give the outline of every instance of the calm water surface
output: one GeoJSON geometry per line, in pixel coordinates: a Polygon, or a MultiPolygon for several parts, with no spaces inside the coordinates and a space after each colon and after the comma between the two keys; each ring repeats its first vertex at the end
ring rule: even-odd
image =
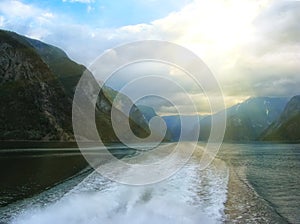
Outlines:
{"type": "Polygon", "coordinates": [[[286,223],[300,223],[300,144],[224,144],[218,155],[237,169],[245,170],[245,175],[247,180],[260,197],[261,197],[273,208],[274,212],[282,216],[286,223]]]}

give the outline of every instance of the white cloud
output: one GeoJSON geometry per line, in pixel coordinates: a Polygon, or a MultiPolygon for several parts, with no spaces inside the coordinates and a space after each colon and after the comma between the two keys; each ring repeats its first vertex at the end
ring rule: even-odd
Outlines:
{"type": "Polygon", "coordinates": [[[93,10],[95,9],[90,5],[88,5],[87,8],[87,12],[89,13],[93,10]]]}
{"type": "Polygon", "coordinates": [[[89,4],[95,2],[95,0],[62,0],[63,2],[67,2],[76,3],[76,2],[80,3],[84,3],[89,4]]]}
{"type": "Polygon", "coordinates": [[[41,15],[45,18],[54,18],[54,14],[49,12],[46,12],[41,15]]]}
{"type": "Polygon", "coordinates": [[[0,3],[0,12],[3,29],[8,29],[14,31],[19,32],[24,35],[34,38],[41,39],[43,38],[52,32],[49,28],[55,18],[55,14],[46,10],[42,9],[30,4],[26,4],[20,1],[14,0],[2,0],[0,3]]]}
{"type": "MultiPolygon", "coordinates": [[[[300,41],[299,24],[300,6],[291,1],[281,3],[277,1],[265,0],[230,0],[226,1],[218,0],[198,0],[188,5],[181,10],[170,14],[165,17],[146,24],[141,24],[112,28],[95,29],[88,25],[79,25],[62,15],[57,15],[39,8],[15,0],[11,1],[5,0],[0,2],[0,25],[26,35],[35,37],[64,49],[74,60],[87,65],[106,50],[121,44],[137,40],[150,39],[166,40],[177,43],[186,47],[200,56],[208,65],[220,82],[225,93],[228,105],[250,96],[261,95],[292,95],[297,93],[300,82],[300,41]]],[[[89,0],[77,0],[86,3],[94,2],[89,0]]]]}
{"type": "Polygon", "coordinates": [[[5,20],[3,16],[0,16],[0,27],[3,27],[4,25],[5,20]]]}
{"type": "Polygon", "coordinates": [[[13,0],[4,0],[0,2],[0,11],[8,17],[17,17],[23,19],[25,19],[36,15],[40,13],[41,10],[33,6],[26,4],[22,3],[21,1],[13,0]]]}

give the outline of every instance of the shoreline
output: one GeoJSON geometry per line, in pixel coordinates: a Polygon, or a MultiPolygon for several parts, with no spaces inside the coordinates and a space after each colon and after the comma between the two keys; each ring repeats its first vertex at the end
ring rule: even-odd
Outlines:
{"type": "Polygon", "coordinates": [[[245,172],[245,168],[241,167],[234,167],[230,164],[227,163],[229,170],[229,177],[227,189],[227,198],[224,211],[225,215],[225,219],[224,223],[236,223],[241,224],[245,223],[249,224],[264,223],[288,223],[285,219],[275,212],[273,208],[271,208],[265,200],[261,198],[253,188],[248,182],[246,178],[245,172]]]}

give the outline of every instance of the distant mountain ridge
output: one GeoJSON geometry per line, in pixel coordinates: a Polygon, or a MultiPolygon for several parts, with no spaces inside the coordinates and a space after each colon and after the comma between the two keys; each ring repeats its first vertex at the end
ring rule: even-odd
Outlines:
{"type": "MultiPolygon", "coordinates": [[[[211,124],[211,119],[215,119],[217,122],[225,112],[227,117],[226,122],[226,128],[224,138],[224,142],[241,142],[258,141],[264,132],[272,123],[278,119],[285,107],[289,99],[285,97],[252,97],[243,102],[212,115],[201,116],[199,115],[178,115],[162,116],[168,128],[172,141],[178,141],[180,136],[182,140],[187,141],[191,140],[189,135],[194,132],[198,120],[200,124],[200,130],[199,141],[207,141],[210,134],[211,124]],[[185,135],[181,136],[181,122],[184,122],[189,127],[185,135]]],[[[151,108],[146,107],[144,108],[139,106],[140,109],[147,118],[148,119],[156,115],[155,111],[151,108]]]]}
{"type": "MultiPolygon", "coordinates": [[[[72,100],[77,83],[86,68],[69,59],[66,53],[56,47],[44,43],[40,41],[31,39],[12,32],[0,30],[0,126],[0,140],[13,140],[74,141],[72,125],[72,100]]],[[[104,142],[119,142],[113,130],[110,117],[110,112],[112,105],[112,100],[107,98],[107,95],[116,95],[115,91],[106,87],[100,94],[96,109],[96,122],[100,136],[104,142]]],[[[135,133],[141,137],[146,137],[149,133],[147,122],[137,108],[129,119],[131,126],[135,133]]],[[[124,121],[128,118],[119,110],[119,115],[124,121]]]]}
{"type": "Polygon", "coordinates": [[[167,126],[169,131],[170,131],[172,138],[173,141],[178,141],[181,137],[181,139],[186,141],[193,140],[193,136],[188,133],[195,131],[195,122],[200,122],[201,119],[203,119],[203,116],[197,115],[181,115],[183,116],[177,115],[171,115],[167,116],[164,116],[162,117],[166,123],[167,126]],[[185,134],[181,133],[181,130],[183,122],[187,128],[185,134]]]}
{"type": "MultiPolygon", "coordinates": [[[[251,98],[243,102],[226,109],[227,118],[225,134],[224,141],[253,141],[257,140],[265,129],[273,122],[279,117],[285,106],[288,101],[288,98],[257,97],[251,98]]],[[[224,110],[218,113],[211,116],[208,116],[200,121],[200,140],[207,140],[210,132],[211,124],[211,118],[217,119],[220,113],[224,113],[224,110]]]]}

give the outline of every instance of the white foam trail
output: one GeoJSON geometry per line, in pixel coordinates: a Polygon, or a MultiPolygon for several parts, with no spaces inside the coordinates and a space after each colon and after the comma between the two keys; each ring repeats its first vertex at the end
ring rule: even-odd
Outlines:
{"type": "Polygon", "coordinates": [[[157,184],[145,186],[128,186],[115,183],[105,179],[95,172],[88,176],[84,181],[74,188],[59,200],[44,207],[28,209],[13,218],[11,224],[80,224],[85,223],[89,224],[110,223],[150,223],[165,224],[188,223],[203,223],[207,224],[214,223],[221,223],[223,219],[224,202],[226,201],[227,178],[228,172],[226,167],[220,161],[216,161],[205,170],[198,170],[197,159],[194,159],[176,174],[167,180],[157,184]]]}

